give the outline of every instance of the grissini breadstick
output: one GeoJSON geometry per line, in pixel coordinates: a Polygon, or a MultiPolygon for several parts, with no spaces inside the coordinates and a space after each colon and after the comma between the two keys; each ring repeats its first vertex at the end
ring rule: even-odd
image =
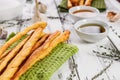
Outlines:
{"type": "Polygon", "coordinates": [[[49,37],[42,46],[44,46],[44,49],[48,48],[50,44],[55,38],[59,36],[61,32],[60,31],[56,31],[55,33],[50,35],[49,37]],[[46,42],[49,41],[49,43],[46,42]],[[45,45],[45,43],[46,43],[46,44],[45,45]]]}
{"type": "Polygon", "coordinates": [[[86,0],[80,0],[79,3],[80,7],[82,5],[84,5],[84,1],[86,0]]]}
{"type": "Polygon", "coordinates": [[[0,76],[0,80],[10,80],[18,69],[22,62],[30,55],[30,50],[31,52],[32,48],[34,45],[38,40],[39,39],[40,39],[42,31],[44,30],[40,27],[41,28],[36,29],[35,31],[30,38],[25,44],[19,53],[14,57],[5,70],[0,76]]]}
{"type": "Polygon", "coordinates": [[[34,24],[33,25],[28,27],[24,30],[23,31],[18,33],[17,35],[12,38],[7,42],[0,48],[0,58],[1,56],[6,49],[12,44],[18,40],[24,35],[26,34],[31,30],[38,28],[38,27],[45,28],[47,24],[46,22],[38,22],[34,24]]]}
{"type": "Polygon", "coordinates": [[[0,73],[2,73],[3,69],[7,66],[8,62],[16,55],[17,55],[18,52],[25,43],[29,38],[31,36],[29,36],[26,38],[15,47],[6,57],[2,58],[2,59],[0,63],[0,73]]]}
{"type": "Polygon", "coordinates": [[[20,69],[14,76],[12,80],[19,80],[19,77],[27,71],[31,66],[35,64],[35,62],[36,62],[41,59],[42,59],[48,55],[51,51],[51,50],[57,46],[60,42],[62,42],[66,41],[69,37],[70,32],[68,31],[66,31],[60,35],[53,40],[52,39],[52,43],[50,40],[46,40],[44,44],[39,48],[32,53],[31,56],[30,56],[22,67],[21,69],[20,67],[20,69]],[[50,45],[46,47],[47,44],[51,44],[50,45]]]}
{"type": "Polygon", "coordinates": [[[68,9],[72,7],[72,4],[70,0],[68,0],[67,5],[68,9]]]}
{"type": "Polygon", "coordinates": [[[85,2],[85,6],[91,6],[92,0],[86,0],[85,2]]]}
{"type": "Polygon", "coordinates": [[[79,0],[70,0],[73,6],[77,6],[79,4],[79,0]]]}
{"type": "Polygon", "coordinates": [[[45,41],[49,36],[51,34],[45,34],[33,47],[31,51],[31,53],[35,50],[44,43],[42,42],[46,42],[45,41]]]}
{"type": "Polygon", "coordinates": [[[13,49],[9,50],[3,53],[0,58],[0,61],[1,63],[1,59],[5,57],[5,55],[6,57],[8,53],[9,54],[12,50],[13,49]]]}
{"type": "MultiPolygon", "coordinates": [[[[14,48],[13,46],[13,48],[9,50],[4,52],[1,56],[0,59],[0,63],[2,59],[2,58],[6,57],[14,48]]],[[[32,35],[34,31],[29,35],[30,37],[32,35]]],[[[16,47],[19,43],[15,46],[16,47]]],[[[23,35],[23,37],[24,37],[24,36],[23,35]]],[[[26,35],[26,37],[27,37],[27,36],[26,35]]]]}

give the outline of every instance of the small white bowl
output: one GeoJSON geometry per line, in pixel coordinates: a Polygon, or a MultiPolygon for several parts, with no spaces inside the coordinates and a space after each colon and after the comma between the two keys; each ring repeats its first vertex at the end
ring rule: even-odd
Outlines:
{"type": "Polygon", "coordinates": [[[74,7],[73,7],[69,9],[69,13],[74,21],[77,21],[83,19],[96,18],[94,17],[98,16],[99,12],[100,13],[98,9],[93,7],[87,6],[76,6],[74,7]],[[73,12],[77,11],[78,10],[89,10],[93,12],[93,13],[92,17],[91,15],[89,16],[85,16],[87,15],[89,14],[84,15],[86,14],[83,14],[83,16],[76,16],[73,12]]]}
{"type": "Polygon", "coordinates": [[[79,20],[79,21],[75,23],[74,27],[77,33],[80,37],[81,38],[86,41],[89,42],[96,42],[101,40],[105,38],[108,34],[109,30],[109,26],[104,22],[99,20],[95,20],[91,19],[92,20],[88,19],[83,19],[85,20],[79,20]],[[78,29],[80,26],[85,25],[86,24],[97,24],[102,26],[105,30],[105,32],[99,33],[87,33],[82,31],[78,29]]]}

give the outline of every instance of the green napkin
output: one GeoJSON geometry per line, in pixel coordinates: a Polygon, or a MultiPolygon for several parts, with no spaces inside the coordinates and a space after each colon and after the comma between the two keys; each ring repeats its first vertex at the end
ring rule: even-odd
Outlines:
{"type": "Polygon", "coordinates": [[[58,6],[61,12],[68,12],[67,1],[68,0],[62,0],[62,1],[59,6],[58,6]]]}
{"type": "Polygon", "coordinates": [[[98,11],[102,11],[101,12],[106,10],[106,5],[104,0],[93,0],[92,5],[92,7],[94,7],[98,9],[100,10],[98,11]]]}
{"type": "MultiPolygon", "coordinates": [[[[92,5],[91,6],[96,8],[100,10],[98,11],[102,11],[101,12],[106,10],[106,5],[104,0],[93,0],[92,3],[92,5]]],[[[68,0],[62,0],[62,1],[59,6],[58,6],[61,12],[68,12],[67,1],[68,0]]]]}
{"type": "Polygon", "coordinates": [[[21,76],[19,80],[50,80],[50,78],[55,71],[59,69],[60,66],[64,63],[74,54],[78,51],[78,48],[75,46],[70,44],[64,43],[60,43],[58,46],[51,51],[50,55],[49,55],[45,58],[44,59],[37,62],[24,74],[21,76]]]}

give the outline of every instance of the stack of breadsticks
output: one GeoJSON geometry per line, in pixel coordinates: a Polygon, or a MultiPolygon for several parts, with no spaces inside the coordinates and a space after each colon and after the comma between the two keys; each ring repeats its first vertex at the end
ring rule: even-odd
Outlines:
{"type": "Polygon", "coordinates": [[[74,6],[82,6],[83,5],[87,6],[91,6],[92,2],[92,0],[68,0],[68,5],[67,3],[68,8],[70,8],[74,6]]]}
{"type": "Polygon", "coordinates": [[[42,59],[46,57],[51,51],[54,48],[60,43],[65,41],[68,40],[70,34],[71,33],[67,30],[62,33],[59,31],[54,32],[56,33],[47,33],[43,32],[44,28],[48,25],[47,24],[46,22],[38,22],[26,28],[26,29],[22,31],[17,34],[3,45],[0,49],[0,80],[19,80],[20,76],[23,74],[34,65],[37,61],[42,59]],[[25,35],[29,33],[27,32],[31,32],[30,34],[25,37],[22,41],[9,51],[7,53],[6,51],[11,45],[20,39],[25,35]]]}

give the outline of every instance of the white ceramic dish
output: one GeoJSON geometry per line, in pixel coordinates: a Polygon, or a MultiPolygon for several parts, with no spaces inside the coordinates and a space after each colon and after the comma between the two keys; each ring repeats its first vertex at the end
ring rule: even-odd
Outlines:
{"type": "Polygon", "coordinates": [[[96,42],[101,40],[107,36],[109,31],[109,27],[105,22],[98,20],[94,20],[90,19],[92,20],[88,19],[83,19],[85,20],[79,20],[79,21],[75,23],[74,27],[77,33],[80,37],[81,38],[86,41],[89,42],[96,42]],[[101,33],[93,33],[95,34],[91,33],[93,34],[89,33],[86,33],[79,30],[77,29],[81,26],[86,24],[97,24],[103,26],[105,30],[105,32],[101,33]]]}
{"type": "Polygon", "coordinates": [[[8,20],[16,17],[22,13],[23,4],[21,3],[17,0],[0,0],[0,20],[8,20]]]}
{"type": "Polygon", "coordinates": [[[97,15],[98,17],[99,12],[100,13],[98,9],[93,7],[87,6],[76,6],[74,7],[73,7],[69,9],[69,14],[70,14],[72,19],[75,21],[81,20],[82,19],[95,18],[97,15]],[[83,16],[77,16],[74,14],[72,13],[78,10],[89,10],[93,12],[95,14],[92,16],[90,15],[89,17],[85,15],[83,16]]]}

